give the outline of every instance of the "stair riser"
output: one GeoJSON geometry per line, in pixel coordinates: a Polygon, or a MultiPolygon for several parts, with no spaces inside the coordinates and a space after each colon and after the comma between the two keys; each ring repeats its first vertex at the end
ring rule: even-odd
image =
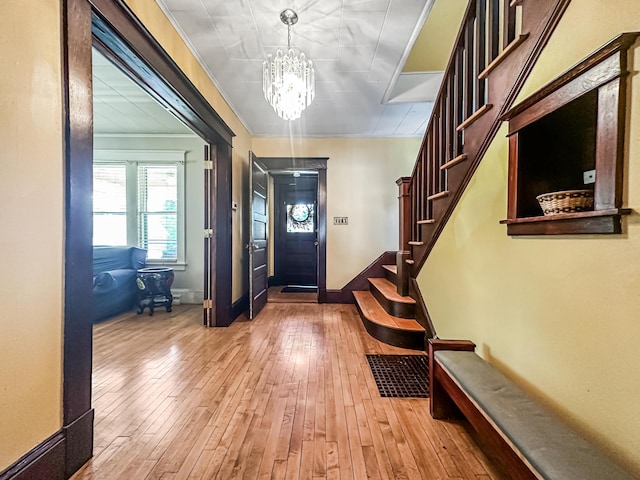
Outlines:
{"type": "Polygon", "coordinates": [[[383,293],[378,290],[374,284],[370,284],[370,288],[371,292],[387,313],[396,317],[411,319],[415,319],[415,304],[409,304],[398,302],[396,302],[385,297],[383,293]]]}
{"type": "Polygon", "coordinates": [[[391,282],[395,285],[397,285],[397,275],[391,271],[386,269],[384,269],[384,274],[386,279],[391,282]]]}
{"type": "Polygon", "coordinates": [[[386,327],[369,321],[363,313],[356,301],[357,308],[364,325],[367,331],[371,336],[384,343],[395,346],[415,350],[425,350],[425,337],[424,332],[411,332],[398,330],[386,327]]]}

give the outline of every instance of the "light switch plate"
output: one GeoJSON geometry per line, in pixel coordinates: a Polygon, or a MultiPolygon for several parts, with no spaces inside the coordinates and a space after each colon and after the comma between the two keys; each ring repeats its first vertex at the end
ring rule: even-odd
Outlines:
{"type": "Polygon", "coordinates": [[[590,170],[586,171],[583,172],[583,183],[586,185],[595,183],[596,172],[595,169],[594,170],[590,170]]]}
{"type": "Polygon", "coordinates": [[[333,217],[333,224],[336,225],[348,225],[348,217],[333,217]]]}

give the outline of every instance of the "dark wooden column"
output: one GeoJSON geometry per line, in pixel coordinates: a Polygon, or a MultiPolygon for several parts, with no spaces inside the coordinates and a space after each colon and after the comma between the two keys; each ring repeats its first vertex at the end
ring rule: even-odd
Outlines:
{"type": "Polygon", "coordinates": [[[411,177],[400,177],[396,182],[399,188],[399,250],[411,250],[408,243],[411,239],[411,200],[409,192],[409,186],[411,177]]]}

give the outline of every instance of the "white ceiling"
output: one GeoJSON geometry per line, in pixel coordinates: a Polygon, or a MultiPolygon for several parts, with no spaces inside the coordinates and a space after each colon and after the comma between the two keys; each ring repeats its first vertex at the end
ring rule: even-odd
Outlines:
{"type": "Polygon", "coordinates": [[[419,100],[434,96],[440,81],[431,77],[427,81],[432,86],[425,94],[415,95],[421,90],[410,87],[411,95],[402,86],[399,97],[394,91],[395,84],[412,45],[424,22],[434,0],[156,0],[192,50],[237,115],[254,136],[302,135],[307,136],[422,136],[433,103],[419,100]],[[302,50],[314,62],[316,73],[316,98],[299,119],[289,123],[279,118],[262,96],[262,63],[267,54],[287,45],[287,29],[278,16],[286,7],[297,11],[299,22],[292,28],[292,47],[302,50]]]}
{"type": "Polygon", "coordinates": [[[153,135],[191,134],[192,132],[172,114],[166,110],[127,76],[118,69],[108,60],[94,49],[92,62],[93,74],[94,133],[99,135],[110,134],[153,135]]]}

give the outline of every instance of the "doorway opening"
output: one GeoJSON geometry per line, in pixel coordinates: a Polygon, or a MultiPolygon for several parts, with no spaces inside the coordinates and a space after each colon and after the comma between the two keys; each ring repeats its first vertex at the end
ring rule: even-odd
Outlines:
{"type": "Polygon", "coordinates": [[[318,283],[318,201],[318,173],[313,171],[296,172],[272,173],[273,191],[273,215],[272,220],[273,242],[273,275],[270,282],[272,297],[286,298],[292,301],[317,301],[318,283]]]}
{"type": "Polygon", "coordinates": [[[250,318],[254,318],[266,302],[303,302],[324,303],[326,299],[326,181],[327,157],[257,157],[250,151],[251,164],[249,184],[249,200],[247,204],[251,210],[247,216],[250,221],[249,230],[249,276],[250,318]],[[263,208],[268,203],[268,212],[263,208]]]}

